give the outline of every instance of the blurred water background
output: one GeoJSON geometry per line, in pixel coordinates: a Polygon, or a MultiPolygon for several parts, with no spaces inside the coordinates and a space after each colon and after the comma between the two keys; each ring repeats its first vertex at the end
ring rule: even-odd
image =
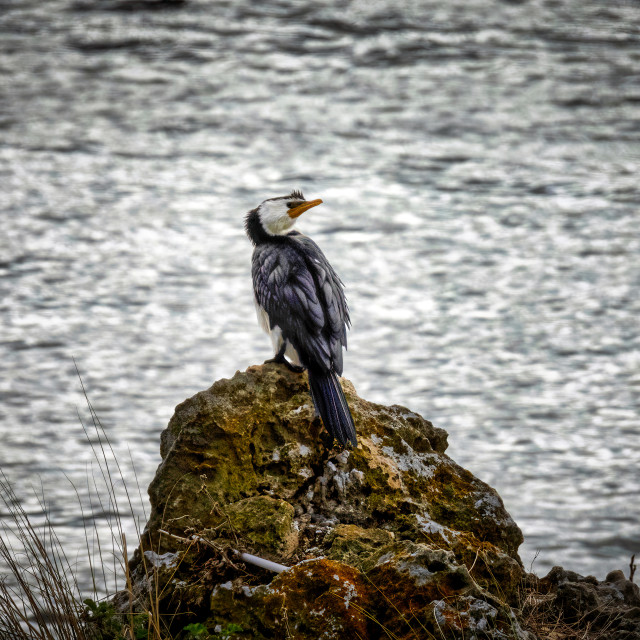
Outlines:
{"type": "MultiPolygon", "coordinates": [[[[82,518],[75,489],[84,502],[93,454],[78,419],[88,420],[72,356],[129,480],[146,489],[159,462],[159,436],[177,404],[217,380],[270,357],[270,345],[254,318],[249,269],[251,249],[242,229],[243,215],[264,199],[297,189],[326,203],[302,217],[297,227],[317,240],[345,282],[354,321],[344,373],[367,400],[407,405],[450,433],[450,456],[497,489],[526,536],[520,555],[540,575],[556,564],[601,578],[640,550],[640,256],[638,163],[640,152],[640,12],[637,3],[584,0],[475,1],[343,0],[254,2],[247,0],[155,4],[138,1],[0,1],[0,465],[36,519],[40,491],[67,549],[83,549],[86,523],[106,527],[108,506],[82,518]]],[[[142,502],[133,505],[142,521],[142,502]]]]}

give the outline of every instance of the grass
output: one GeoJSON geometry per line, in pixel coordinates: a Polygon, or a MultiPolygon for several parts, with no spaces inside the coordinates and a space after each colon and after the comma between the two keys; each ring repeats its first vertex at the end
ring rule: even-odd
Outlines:
{"type": "MultiPolygon", "coordinates": [[[[80,490],[71,483],[76,494],[84,528],[85,548],[82,552],[89,567],[91,587],[88,594],[82,592],[77,566],[69,557],[50,517],[43,486],[35,492],[39,506],[38,525],[26,511],[20,498],[15,492],[7,475],[0,468],[0,559],[8,570],[8,575],[0,576],[0,639],[8,640],[174,640],[170,628],[173,617],[161,613],[160,602],[165,594],[145,553],[141,557],[145,580],[136,580],[136,590],[144,583],[148,590],[145,594],[136,591],[129,570],[125,523],[134,522],[137,543],[142,533],[123,469],[86,391],[80,373],[76,368],[91,420],[89,427],[78,417],[92,450],[95,463],[87,474],[85,503],[89,495],[89,508],[84,506],[80,490]],[[112,597],[117,593],[119,602],[128,600],[128,611],[117,610],[112,597]],[[106,514],[108,526],[99,529],[96,522],[106,514]]],[[[242,630],[236,625],[228,625],[217,634],[211,635],[202,624],[195,622],[174,633],[182,640],[220,640],[242,630]]],[[[145,502],[132,461],[137,490],[145,523],[147,519],[145,502]]]]}
{"type": "MultiPolygon", "coordinates": [[[[109,638],[163,640],[171,637],[163,632],[158,609],[134,614],[134,602],[128,569],[125,521],[134,521],[137,542],[141,532],[122,468],[87,394],[78,371],[81,386],[91,417],[91,429],[87,428],[79,416],[86,437],[92,448],[96,465],[87,477],[87,493],[90,497],[91,513],[86,513],[78,488],[74,485],[82,518],[92,588],[89,594],[82,594],[75,565],[69,558],[49,516],[44,488],[40,488],[36,494],[43,520],[42,524],[35,525],[23,507],[6,474],[0,469],[0,503],[7,515],[0,529],[0,557],[10,573],[0,579],[0,637],[15,640],[105,640],[109,638]],[[130,611],[126,616],[119,615],[107,598],[118,590],[118,584],[123,582],[130,595],[130,611]],[[97,528],[95,513],[107,514],[107,534],[97,528]]],[[[145,520],[144,501],[136,478],[136,482],[145,520]]]]}
{"type": "MultiPolygon", "coordinates": [[[[48,517],[40,530],[32,524],[3,472],[0,478],[0,493],[14,526],[10,528],[5,524],[0,539],[0,555],[9,569],[13,580],[3,578],[0,584],[0,636],[13,638],[72,639],[82,639],[87,637],[80,616],[82,610],[77,597],[79,587],[70,563],[48,517]]],[[[41,501],[41,506],[46,515],[46,509],[41,501]]]]}

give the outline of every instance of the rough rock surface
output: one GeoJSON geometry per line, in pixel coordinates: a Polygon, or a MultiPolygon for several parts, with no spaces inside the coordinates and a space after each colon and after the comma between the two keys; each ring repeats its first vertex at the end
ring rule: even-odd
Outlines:
{"type": "Polygon", "coordinates": [[[557,566],[552,569],[546,577],[537,580],[537,590],[548,593],[551,616],[555,621],[561,617],[566,624],[589,628],[594,637],[605,638],[609,640],[640,640],[640,587],[626,578],[621,570],[611,571],[602,582],[591,576],[585,577],[557,566]]]}
{"type": "Polygon", "coordinates": [[[140,605],[153,592],[162,611],[171,615],[174,638],[187,623],[202,622],[211,634],[229,629],[228,638],[437,638],[534,638],[522,629],[511,609],[524,573],[517,551],[523,537],[495,491],[446,456],[447,434],[413,412],[399,406],[384,407],[361,399],[347,380],[342,381],[357,426],[359,445],[353,449],[327,448],[332,444],[312,408],[306,374],[295,374],[278,365],[253,366],[181,403],[162,436],[161,452],[163,460],[149,489],[152,513],[140,547],[130,564],[132,584],[140,605]],[[291,567],[278,575],[242,563],[231,549],[241,550],[291,567]]]}

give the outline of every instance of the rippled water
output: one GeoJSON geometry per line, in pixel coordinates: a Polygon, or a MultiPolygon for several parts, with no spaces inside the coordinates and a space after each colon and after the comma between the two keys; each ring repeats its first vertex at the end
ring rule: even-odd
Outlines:
{"type": "Polygon", "coordinates": [[[407,405],[450,432],[451,456],[497,488],[526,537],[521,557],[540,574],[555,564],[601,577],[640,550],[640,306],[639,161],[640,121],[640,11],[635,3],[565,0],[510,2],[357,1],[187,2],[161,9],[139,2],[50,0],[46,3],[25,1],[0,3],[0,342],[0,461],[31,513],[39,511],[31,487],[43,484],[50,511],[69,547],[85,538],[73,482],[83,494],[92,454],[77,416],[87,419],[72,356],[130,480],[129,448],[143,490],[159,463],[159,436],[177,403],[221,378],[270,356],[269,343],[254,319],[249,270],[251,248],[242,231],[243,214],[262,200],[298,188],[326,204],[302,217],[298,227],[318,241],[346,283],[354,323],[344,373],[369,400],[407,405]]]}

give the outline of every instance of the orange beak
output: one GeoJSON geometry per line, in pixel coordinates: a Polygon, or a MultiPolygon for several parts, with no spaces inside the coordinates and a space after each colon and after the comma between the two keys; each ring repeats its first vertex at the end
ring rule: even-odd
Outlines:
{"type": "Polygon", "coordinates": [[[309,209],[318,205],[324,202],[320,199],[316,199],[311,201],[305,202],[289,210],[288,213],[289,217],[296,218],[309,209]]]}

